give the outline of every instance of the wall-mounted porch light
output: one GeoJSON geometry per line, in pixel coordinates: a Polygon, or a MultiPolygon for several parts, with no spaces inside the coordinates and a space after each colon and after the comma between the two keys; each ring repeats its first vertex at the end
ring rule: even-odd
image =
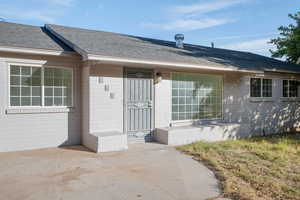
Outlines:
{"type": "Polygon", "coordinates": [[[162,81],[162,73],[160,72],[156,72],[155,77],[155,83],[158,83],[162,81]]]}

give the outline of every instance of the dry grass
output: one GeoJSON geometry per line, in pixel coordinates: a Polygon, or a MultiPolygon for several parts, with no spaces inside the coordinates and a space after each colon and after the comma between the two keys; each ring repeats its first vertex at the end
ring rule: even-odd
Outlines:
{"type": "Polygon", "coordinates": [[[194,155],[195,159],[201,160],[209,167],[214,170],[216,175],[220,181],[224,192],[224,196],[234,199],[249,200],[267,200],[271,199],[280,200],[300,200],[300,134],[285,134],[283,135],[276,135],[265,137],[255,137],[250,139],[232,140],[221,142],[208,143],[204,142],[200,142],[189,145],[178,147],[178,149],[194,155]]]}

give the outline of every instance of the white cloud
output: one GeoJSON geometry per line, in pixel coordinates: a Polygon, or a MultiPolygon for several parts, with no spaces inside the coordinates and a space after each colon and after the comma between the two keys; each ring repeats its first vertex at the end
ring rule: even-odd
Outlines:
{"type": "Polygon", "coordinates": [[[250,0],[215,0],[208,3],[201,3],[185,6],[176,6],[170,9],[170,11],[176,14],[185,14],[183,15],[196,13],[199,14],[203,14],[223,9],[234,6],[238,4],[243,3],[248,1],[250,0]]]}
{"type": "Polygon", "coordinates": [[[234,50],[251,52],[268,56],[270,56],[269,49],[274,49],[274,47],[273,45],[268,43],[270,40],[270,38],[262,38],[264,39],[260,39],[247,41],[236,43],[229,44],[221,46],[221,48],[231,49],[234,50]]]}
{"type": "Polygon", "coordinates": [[[48,2],[54,4],[63,6],[67,6],[70,7],[68,6],[73,6],[75,2],[74,0],[47,0],[48,2]]]}
{"type": "Polygon", "coordinates": [[[190,5],[174,6],[169,8],[167,14],[171,14],[171,20],[165,23],[141,23],[142,27],[158,28],[164,30],[190,31],[195,30],[203,29],[216,26],[225,24],[236,21],[237,19],[228,18],[228,17],[219,18],[208,16],[207,13],[220,10],[234,6],[238,4],[244,3],[250,1],[255,1],[253,0],[214,0],[210,1],[207,1],[190,5]]]}
{"type": "Polygon", "coordinates": [[[171,22],[159,24],[149,23],[143,23],[142,26],[146,27],[155,28],[159,28],[163,30],[168,30],[185,31],[189,31],[202,29],[220,25],[228,23],[233,22],[233,20],[227,19],[217,19],[207,18],[205,19],[179,19],[171,22]]]}

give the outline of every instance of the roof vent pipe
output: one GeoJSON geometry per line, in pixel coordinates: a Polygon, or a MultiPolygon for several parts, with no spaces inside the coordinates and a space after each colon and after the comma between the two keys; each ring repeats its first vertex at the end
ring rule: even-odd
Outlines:
{"type": "Polygon", "coordinates": [[[177,34],[175,35],[176,47],[179,48],[184,48],[183,44],[184,36],[183,34],[177,34]]]}
{"type": "Polygon", "coordinates": [[[211,48],[214,48],[215,44],[214,46],[214,42],[211,42],[211,48]]]}

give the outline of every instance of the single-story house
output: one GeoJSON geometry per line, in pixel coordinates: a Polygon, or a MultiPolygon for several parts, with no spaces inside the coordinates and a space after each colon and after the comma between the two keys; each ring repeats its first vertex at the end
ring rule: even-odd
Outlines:
{"type": "Polygon", "coordinates": [[[47,24],[41,27],[4,22],[0,22],[0,152],[70,145],[81,144],[96,152],[102,152],[127,149],[130,142],[149,141],[153,140],[170,145],[186,144],[200,140],[213,141],[235,138],[249,137],[253,135],[270,134],[294,130],[299,126],[300,66],[290,64],[274,59],[250,53],[183,43],[183,35],[176,35],[176,41],[167,41],[107,32],[47,24]]]}

